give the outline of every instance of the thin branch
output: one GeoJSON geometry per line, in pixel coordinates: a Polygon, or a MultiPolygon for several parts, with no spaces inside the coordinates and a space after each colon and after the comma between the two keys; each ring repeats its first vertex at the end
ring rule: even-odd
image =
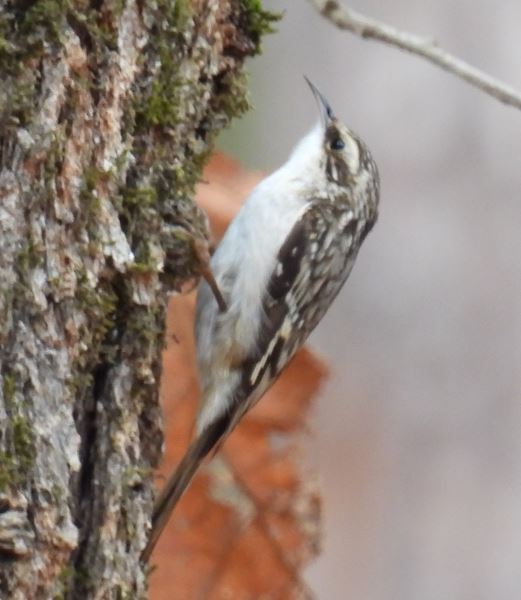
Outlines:
{"type": "Polygon", "coordinates": [[[350,31],[360,37],[378,40],[424,58],[506,104],[521,110],[521,93],[509,86],[495,79],[442,49],[432,40],[405,32],[400,31],[386,24],[367,17],[343,6],[335,0],[311,0],[319,12],[339,28],[350,31]]]}

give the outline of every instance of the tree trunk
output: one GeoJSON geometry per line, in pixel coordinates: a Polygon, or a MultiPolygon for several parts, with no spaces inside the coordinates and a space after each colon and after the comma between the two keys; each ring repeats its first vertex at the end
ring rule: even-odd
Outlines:
{"type": "Polygon", "coordinates": [[[167,293],[198,274],[199,266],[193,250],[194,240],[207,240],[207,221],[191,201],[193,188],[216,133],[247,106],[242,68],[245,57],[257,53],[261,33],[268,30],[272,16],[263,11],[258,0],[21,0],[0,3],[0,338],[0,597],[5,598],[140,598],[146,596],[146,567],[138,559],[145,543],[152,501],[152,471],[161,453],[162,435],[158,390],[167,293]]]}

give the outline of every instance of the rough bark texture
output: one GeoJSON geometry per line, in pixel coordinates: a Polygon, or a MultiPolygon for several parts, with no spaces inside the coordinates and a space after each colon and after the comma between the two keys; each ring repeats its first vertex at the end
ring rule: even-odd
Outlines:
{"type": "Polygon", "coordinates": [[[257,0],[142,1],[130,0],[25,0],[0,3],[0,328],[0,598],[138,598],[146,596],[146,570],[138,561],[147,533],[152,498],[151,469],[156,465],[162,445],[161,415],[158,406],[158,384],[167,292],[198,275],[198,265],[193,252],[193,240],[207,238],[207,222],[191,202],[192,189],[216,132],[246,108],[242,70],[243,59],[257,51],[260,37],[271,21],[257,0]]]}

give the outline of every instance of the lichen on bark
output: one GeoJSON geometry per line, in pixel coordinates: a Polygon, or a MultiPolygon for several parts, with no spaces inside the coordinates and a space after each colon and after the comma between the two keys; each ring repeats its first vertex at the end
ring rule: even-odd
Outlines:
{"type": "Polygon", "coordinates": [[[207,220],[191,201],[193,189],[217,133],[248,106],[243,68],[244,59],[259,51],[260,38],[274,19],[256,0],[153,1],[13,0],[0,6],[0,266],[0,563],[0,594],[2,598],[137,598],[146,596],[146,576],[138,558],[146,538],[152,495],[151,471],[160,456],[162,437],[158,392],[166,294],[199,275],[192,240],[208,238],[207,220]]]}

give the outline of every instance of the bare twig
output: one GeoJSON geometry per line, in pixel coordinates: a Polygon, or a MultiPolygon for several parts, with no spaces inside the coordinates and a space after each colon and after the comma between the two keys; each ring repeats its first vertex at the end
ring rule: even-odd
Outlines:
{"type": "Polygon", "coordinates": [[[350,31],[359,37],[375,39],[422,57],[444,69],[504,103],[521,110],[521,93],[509,86],[495,79],[442,49],[432,40],[405,32],[400,31],[386,24],[367,17],[343,6],[335,0],[311,0],[321,14],[338,27],[350,31]]]}

